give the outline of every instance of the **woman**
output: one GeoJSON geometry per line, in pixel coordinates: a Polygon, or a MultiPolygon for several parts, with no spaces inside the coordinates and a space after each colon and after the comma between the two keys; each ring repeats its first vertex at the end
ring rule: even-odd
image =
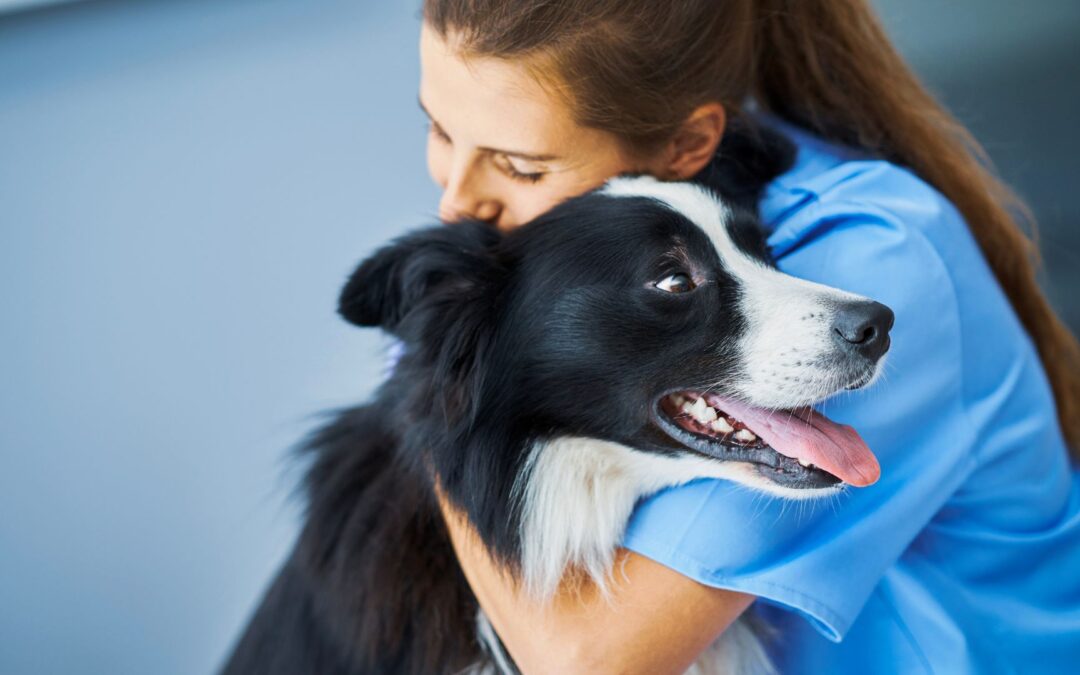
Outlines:
{"type": "Polygon", "coordinates": [[[520,593],[488,556],[452,504],[442,503],[460,561],[477,597],[512,656],[525,672],[679,673],[751,603],[779,631],[771,653],[782,672],[1065,672],[1080,656],[1080,487],[1065,448],[1080,445],[1080,351],[1035,285],[1030,244],[1014,220],[1012,195],[986,171],[972,139],[924,91],[890,45],[865,0],[687,0],[425,0],[420,102],[431,118],[428,158],[431,175],[443,189],[440,216],[479,218],[507,230],[623,171],[642,171],[670,181],[692,177],[714,154],[729,118],[747,115],[787,133],[799,147],[795,167],[771,185],[760,207],[781,270],[882,300],[898,314],[887,381],[829,403],[828,414],[855,426],[882,460],[882,481],[870,488],[851,491],[830,504],[795,508],[716,482],[699,482],[661,493],[640,506],[630,523],[610,604],[589,589],[561,592],[552,606],[539,606],[520,593]]]}

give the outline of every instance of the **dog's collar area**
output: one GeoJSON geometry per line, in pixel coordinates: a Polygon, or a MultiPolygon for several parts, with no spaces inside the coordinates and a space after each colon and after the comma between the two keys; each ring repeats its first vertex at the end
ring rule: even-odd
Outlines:
{"type": "MultiPolygon", "coordinates": [[[[757,432],[720,407],[723,403],[720,398],[689,391],[676,391],[661,397],[657,404],[657,420],[662,430],[681,445],[714,459],[725,461],[741,461],[757,465],[762,474],[777,484],[787,487],[807,489],[817,489],[834,486],[842,482],[839,478],[807,461],[782,454],[766,443],[757,432]]],[[[777,416],[790,413],[778,410],[777,416]]]]}

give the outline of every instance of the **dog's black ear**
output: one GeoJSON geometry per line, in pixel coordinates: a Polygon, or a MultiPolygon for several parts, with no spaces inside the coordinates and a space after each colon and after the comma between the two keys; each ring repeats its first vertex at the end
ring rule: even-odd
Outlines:
{"type": "Polygon", "coordinates": [[[380,326],[390,332],[424,298],[437,291],[465,296],[490,275],[494,262],[492,248],[501,235],[490,225],[472,220],[422,229],[403,236],[383,247],[361,263],[344,287],[339,299],[339,312],[347,321],[360,326],[380,326]]]}
{"type": "Polygon", "coordinates": [[[692,180],[710,188],[728,201],[753,213],[757,213],[759,200],[767,184],[790,168],[795,159],[796,149],[793,143],[780,132],[746,117],[734,117],[729,120],[716,155],[692,180]]]}

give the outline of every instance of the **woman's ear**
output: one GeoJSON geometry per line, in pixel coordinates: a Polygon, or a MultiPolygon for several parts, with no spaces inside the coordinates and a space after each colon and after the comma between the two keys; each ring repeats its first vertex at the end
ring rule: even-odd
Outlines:
{"type": "Polygon", "coordinates": [[[687,180],[699,173],[714,157],[721,141],[727,121],[725,109],[719,102],[710,102],[701,105],[690,114],[661,152],[663,165],[657,173],[659,177],[669,180],[687,180]]]}

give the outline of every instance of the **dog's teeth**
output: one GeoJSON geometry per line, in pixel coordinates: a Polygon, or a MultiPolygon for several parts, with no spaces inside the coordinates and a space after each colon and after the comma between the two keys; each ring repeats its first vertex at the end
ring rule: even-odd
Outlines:
{"type": "Polygon", "coordinates": [[[679,394],[676,394],[671,397],[673,401],[677,408],[682,408],[682,407],[686,401],[685,397],[679,394]]]}
{"type": "Polygon", "coordinates": [[[738,431],[735,435],[735,439],[746,442],[752,442],[757,439],[756,435],[747,429],[743,429],[738,431]]]}
{"type": "Polygon", "coordinates": [[[798,460],[798,461],[800,465],[804,467],[809,468],[813,467],[813,464],[812,464],[805,460],[801,459],[798,460]]]}
{"type": "Polygon", "coordinates": [[[698,398],[692,406],[690,412],[695,419],[702,423],[707,423],[716,418],[715,410],[712,410],[705,401],[704,398],[698,398]],[[712,416],[710,417],[710,412],[712,416]]]}
{"type": "Polygon", "coordinates": [[[726,434],[735,430],[733,428],[724,417],[720,417],[712,422],[710,426],[714,432],[726,434]]]}
{"type": "Polygon", "coordinates": [[[693,405],[689,402],[684,400],[680,405],[681,412],[688,414],[693,414],[693,405]]]}

